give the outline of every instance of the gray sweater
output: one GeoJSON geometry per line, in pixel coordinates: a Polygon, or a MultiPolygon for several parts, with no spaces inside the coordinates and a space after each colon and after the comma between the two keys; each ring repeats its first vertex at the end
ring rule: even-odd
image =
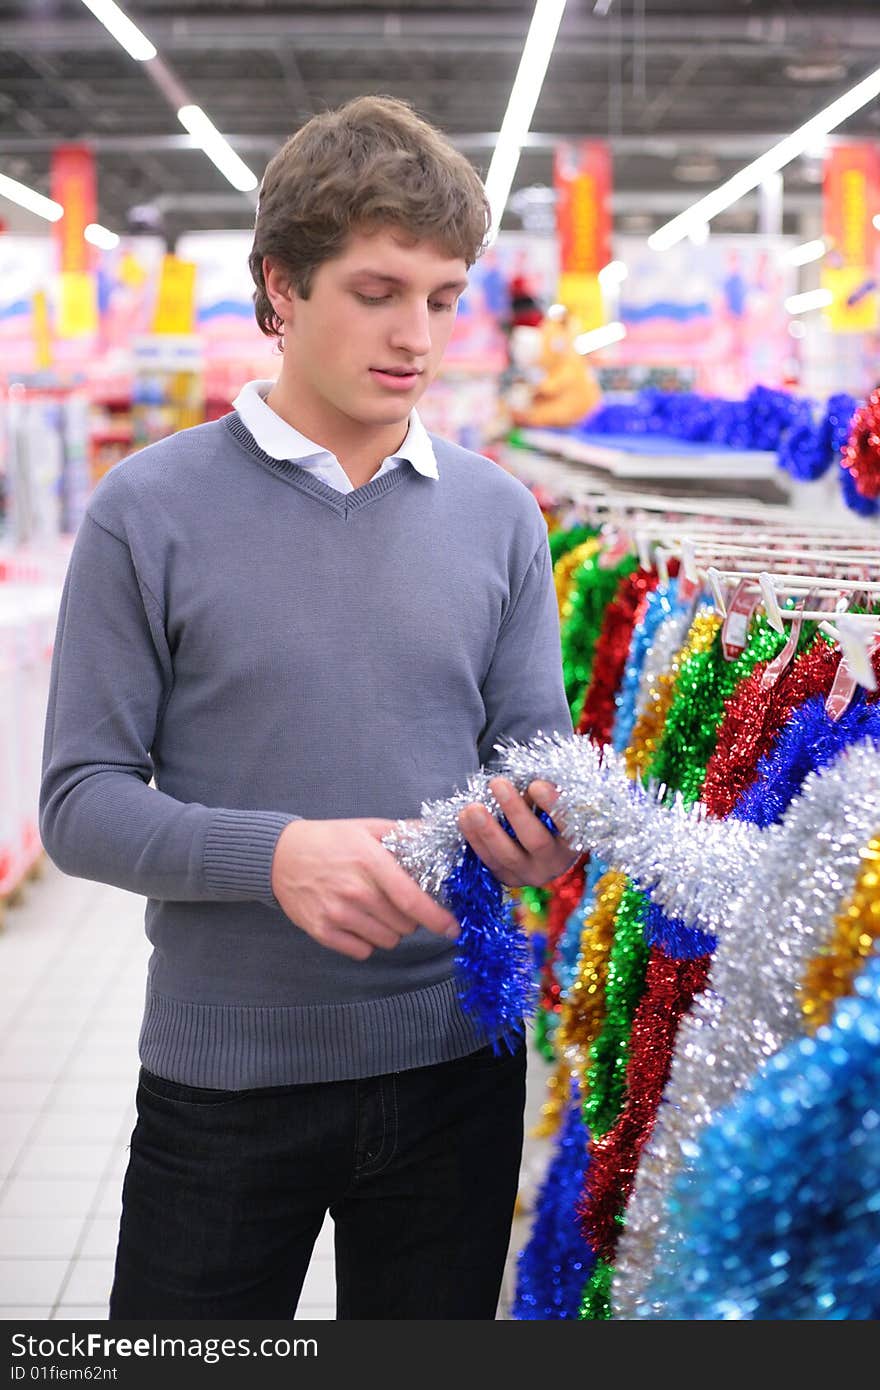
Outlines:
{"type": "Polygon", "coordinates": [[[407,463],[344,496],[293,463],[265,455],[235,413],[150,446],[116,466],[97,487],[76,538],[59,615],[45,738],[40,827],[47,852],[63,872],[112,884],[147,897],[146,930],[152,946],[140,1050],[143,1065],[161,1076],[194,1085],[235,1089],[358,1077],[421,1066],[465,1055],[486,1041],[459,1004],[453,972],[455,946],[424,930],[359,963],[320,946],[286,917],[273,897],[269,875],[277,838],[292,818],[416,817],[423,801],[448,796],[493,755],[495,740],[571,728],[562,682],[557,614],[545,524],[528,490],[488,460],[434,437],[440,481],[422,477],[407,463]]]}

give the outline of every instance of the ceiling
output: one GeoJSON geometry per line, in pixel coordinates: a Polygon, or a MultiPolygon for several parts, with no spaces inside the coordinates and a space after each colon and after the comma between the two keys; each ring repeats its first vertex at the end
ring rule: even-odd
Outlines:
{"type": "MultiPolygon", "coordinates": [[[[485,174],[510,91],[533,8],[532,0],[406,0],[405,4],[279,3],[269,0],[125,0],[126,11],[158,48],[159,63],[142,65],[130,59],[79,0],[0,0],[0,171],[47,192],[50,151],[58,141],[88,141],[96,152],[101,222],[122,233],[157,221],[171,242],[185,230],[253,225],[253,197],[236,193],[181,128],[174,113],[181,96],[202,106],[258,177],[274,149],[310,114],[366,92],[399,95],[444,129],[485,174]]],[[[613,156],[615,226],[620,230],[649,232],[880,65],[880,5],[877,0],[837,4],[824,0],[729,0],[720,4],[654,0],[613,0],[606,16],[593,13],[605,0],[569,0],[503,226],[519,227],[523,216],[538,216],[552,177],[552,148],[559,138],[608,138],[613,156]]],[[[785,173],[785,230],[802,231],[818,213],[821,166],[817,157],[799,159],[785,173]]],[[[880,137],[879,101],[857,113],[837,134],[880,137]]],[[[744,200],[715,225],[751,230],[755,203],[744,200]]],[[[0,210],[12,228],[39,230],[38,220],[2,204],[0,210]]]]}

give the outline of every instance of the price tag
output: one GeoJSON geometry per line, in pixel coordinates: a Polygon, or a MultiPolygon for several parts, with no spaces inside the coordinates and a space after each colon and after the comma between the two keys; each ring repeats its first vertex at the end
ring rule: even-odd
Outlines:
{"type": "Polygon", "coordinates": [[[745,648],[748,640],[749,624],[759,601],[759,593],[753,588],[749,580],[740,580],[728,606],[728,611],[723,623],[721,631],[722,652],[727,661],[732,661],[739,657],[745,648]]]}
{"type": "MultiPolygon", "coordinates": [[[[850,706],[857,685],[861,683],[845,654],[841,660],[831,689],[826,699],[825,710],[834,723],[838,721],[850,706]]],[[[868,659],[872,658],[880,643],[880,634],[874,634],[866,649],[868,659]]],[[[870,672],[860,671],[859,676],[873,678],[873,668],[870,672]]]]}
{"type": "Polygon", "coordinates": [[[761,680],[761,690],[767,691],[773,688],[788,667],[796,651],[803,620],[800,614],[792,621],[788,638],[783,648],[774,660],[769,663],[766,667],[761,680]]]}

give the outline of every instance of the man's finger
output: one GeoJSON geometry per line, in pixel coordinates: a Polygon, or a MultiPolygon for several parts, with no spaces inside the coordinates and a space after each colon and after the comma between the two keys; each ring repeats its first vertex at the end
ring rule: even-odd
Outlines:
{"type": "Polygon", "coordinates": [[[543,810],[549,813],[559,798],[559,791],[553,784],[540,780],[535,780],[528,786],[528,793],[536,804],[543,810]]]}
{"type": "Polygon", "coordinates": [[[523,871],[527,858],[523,850],[504,830],[492,814],[477,803],[464,808],[459,817],[459,825],[468,842],[488,868],[498,877],[514,876],[523,871]]]}
{"type": "Polygon", "coordinates": [[[379,844],[374,862],[375,881],[394,906],[406,917],[439,935],[455,939],[459,934],[459,925],[454,915],[440,905],[424,891],[418,885],[397,862],[392,853],[379,844]]]}
{"type": "Polygon", "coordinates": [[[507,779],[497,778],[490,783],[490,787],[519,844],[526,853],[532,854],[549,851],[555,838],[534,813],[523,797],[507,779]]]}

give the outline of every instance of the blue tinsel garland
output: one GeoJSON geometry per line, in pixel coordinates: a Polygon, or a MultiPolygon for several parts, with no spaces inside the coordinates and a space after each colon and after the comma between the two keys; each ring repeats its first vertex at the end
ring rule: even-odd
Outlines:
{"type": "Polygon", "coordinates": [[[616,698],[616,711],[612,734],[612,745],[616,751],[621,752],[629,745],[636,718],[636,706],[642,672],[646,658],[659,625],[668,618],[677,606],[678,580],[672,577],[666,590],[654,589],[647,594],[645,616],[634,628],[621,685],[616,698]]]}
{"type": "Polygon", "coordinates": [[[864,497],[856,488],[851,475],[842,465],[839,457],[848,437],[850,424],[860,402],[846,393],[831,395],[818,422],[814,419],[811,401],[757,385],[742,402],[694,393],[644,390],[631,402],[610,402],[601,406],[575,429],[584,435],[659,435],[697,443],[715,444],[742,450],[776,451],[778,465],[799,483],[818,479],[837,461],[842,496],[846,506],[861,516],[875,516],[880,510],[880,501],[864,497]]]}
{"type": "Polygon", "coordinates": [[[595,1262],[595,1255],[583,1238],[575,1214],[576,1206],[582,1192],[587,1158],[588,1135],[577,1090],[573,1085],[557,1140],[557,1144],[539,1193],[529,1242],[518,1256],[517,1288],[512,1313],[514,1320],[577,1320],[583,1290],[595,1262]]]}
{"type": "MultiPolygon", "coordinates": [[[[501,883],[462,837],[462,852],[442,885],[442,899],[455,915],[460,927],[455,963],[460,1001],[464,1010],[476,1021],[497,1050],[504,1044],[512,1051],[538,1001],[531,944],[515,919],[513,902],[501,883]]],[[[539,818],[555,835],[559,832],[546,812],[537,811],[539,818]]],[[[516,838],[510,823],[503,816],[499,822],[508,834],[516,838]]]]}
{"type": "Polygon", "coordinates": [[[815,696],[794,711],[769,752],[758,763],[756,780],[741,796],[733,812],[738,819],[751,822],[764,828],[779,821],[798,792],[808,774],[833,762],[844,748],[867,738],[880,738],[880,704],[866,704],[866,693],[859,687],[850,706],[836,723],[827,713],[823,696],[815,696]]]}
{"type": "Polygon", "coordinates": [[[855,983],[856,996],[839,1001],[829,1025],[781,1050],[762,1067],[736,1102],[720,1113],[702,1136],[692,1175],[675,1186],[670,1204],[684,1237],[673,1269],[664,1272],[647,1291],[644,1315],[649,1318],[652,1299],[661,1299],[669,1320],[876,1320],[880,1315],[880,1130],[880,961],[874,956],[855,983]]]}

